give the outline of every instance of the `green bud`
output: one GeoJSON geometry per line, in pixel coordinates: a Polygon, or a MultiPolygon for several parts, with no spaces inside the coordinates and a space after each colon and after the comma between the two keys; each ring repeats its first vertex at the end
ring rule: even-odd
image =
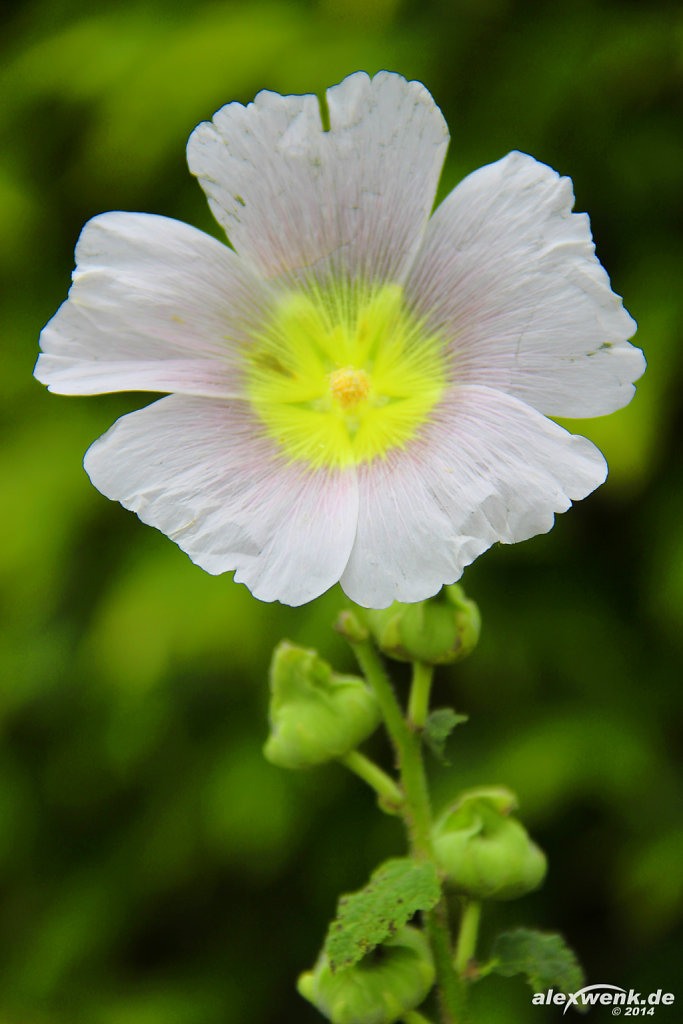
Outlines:
{"type": "Polygon", "coordinates": [[[375,948],[355,965],[333,972],[326,957],[323,953],[314,968],[299,977],[298,991],[334,1024],[391,1024],[422,1003],[434,984],[435,970],[428,943],[422,932],[410,926],[404,926],[397,933],[375,948]]]}
{"type": "Polygon", "coordinates": [[[537,888],[543,881],[546,871],[546,859],[544,853],[531,839],[521,823],[509,814],[516,806],[515,795],[501,787],[466,791],[436,824],[432,834],[435,857],[449,887],[476,900],[516,898],[537,888]]]}
{"type": "Polygon", "coordinates": [[[374,694],[360,677],[334,673],[329,665],[313,650],[298,647],[284,641],[274,651],[270,673],[271,696],[269,709],[270,735],[264,747],[264,754],[269,761],[281,767],[293,769],[305,768],[344,756],[370,735],[378,726],[381,716],[374,694]]]}
{"type": "Polygon", "coordinates": [[[344,610],[339,615],[334,625],[335,630],[351,643],[361,643],[367,640],[369,635],[367,629],[353,612],[349,610],[344,610]]]}
{"type": "Polygon", "coordinates": [[[383,654],[400,661],[418,661],[432,665],[453,663],[469,655],[478,643],[481,624],[480,615],[476,604],[467,598],[459,584],[442,587],[441,592],[430,600],[414,604],[403,604],[396,602],[386,609],[364,611],[364,618],[383,654]]]}

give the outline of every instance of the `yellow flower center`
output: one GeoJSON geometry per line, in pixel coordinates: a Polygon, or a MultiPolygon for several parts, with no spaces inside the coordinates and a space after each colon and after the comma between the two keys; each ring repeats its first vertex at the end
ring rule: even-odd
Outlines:
{"type": "Polygon", "coordinates": [[[356,370],[352,365],[332,372],[329,379],[330,392],[344,410],[351,409],[367,398],[370,390],[370,381],[365,370],[356,370]]]}
{"type": "Polygon", "coordinates": [[[391,284],[370,288],[343,286],[325,291],[289,292],[282,296],[246,354],[246,385],[252,407],[270,435],[292,460],[303,460],[316,467],[340,468],[384,457],[391,449],[404,447],[419,431],[443,393],[447,379],[447,360],[442,337],[428,330],[405,306],[402,287],[391,284]]]}

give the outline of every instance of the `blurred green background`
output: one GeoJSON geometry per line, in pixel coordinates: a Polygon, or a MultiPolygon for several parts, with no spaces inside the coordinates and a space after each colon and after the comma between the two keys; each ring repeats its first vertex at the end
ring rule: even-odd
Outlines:
{"type": "MultiPolygon", "coordinates": [[[[299,611],[260,604],[228,577],[212,578],[193,566],[171,542],[95,492],[81,468],[82,453],[120,414],[147,402],[141,395],[75,399],[50,395],[31,378],[40,329],[67,294],[75,241],[85,219],[111,208],[173,215],[217,234],[200,189],[185,168],[184,144],[193,126],[229,100],[249,101],[263,87],[282,92],[316,92],[355,70],[391,69],[425,82],[446,115],[453,136],[441,191],[471,170],[517,147],[573,177],[579,210],[589,210],[600,257],[635,318],[650,366],[631,407],[609,418],[579,425],[603,448],[612,469],[607,485],[560,520],[551,534],[512,548],[494,548],[466,572],[465,584],[484,614],[483,640],[471,661],[440,674],[436,698],[472,715],[457,736],[453,768],[433,770],[439,802],[461,784],[506,783],[518,790],[524,820],[550,856],[550,877],[540,894],[492,909],[484,926],[483,951],[497,928],[513,923],[561,929],[581,954],[591,982],[676,991],[682,950],[675,931],[683,903],[681,674],[683,639],[683,477],[680,454],[682,359],[681,335],[683,19],[674,4],[577,0],[570,4],[481,0],[174,3],[36,1],[15,3],[1,41],[0,265],[2,276],[3,403],[0,688],[0,1024],[269,1024],[320,1019],[293,991],[294,977],[316,957],[339,891],[357,889],[380,859],[404,850],[400,827],[376,813],[370,792],[336,766],[296,776],[263,761],[269,652],[281,636],[318,647],[340,667],[351,667],[349,656],[329,627],[343,598],[338,591],[299,611]]],[[[520,982],[499,980],[478,992],[483,1021],[499,1024],[551,1019],[520,982]]]]}

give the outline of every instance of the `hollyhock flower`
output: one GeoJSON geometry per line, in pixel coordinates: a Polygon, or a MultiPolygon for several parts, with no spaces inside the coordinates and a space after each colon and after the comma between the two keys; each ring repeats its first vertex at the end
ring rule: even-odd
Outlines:
{"type": "Polygon", "coordinates": [[[572,182],[518,151],[467,176],[430,216],[449,137],[444,119],[423,85],[383,71],[373,78],[357,73],[327,91],[328,131],[317,98],[261,92],[249,106],[231,102],[191,134],[187,157],[232,248],[184,224],[157,216],[112,211],[88,222],[75,248],[77,265],[68,299],[42,332],[36,376],[53,391],[77,395],[133,390],[169,393],[155,403],[123,417],[87,451],[85,467],[96,487],[172,538],[199,565],[214,575],[230,570],[259,598],[299,605],[339,582],[352,600],[373,608],[430,597],[494,542],[513,543],[550,530],[555,515],[592,491],[606,478],[605,460],[589,441],[564,430],[547,417],[604,415],[628,403],[645,364],[641,352],[626,342],[636,327],[595,256],[586,214],[573,214],[572,182]]]}

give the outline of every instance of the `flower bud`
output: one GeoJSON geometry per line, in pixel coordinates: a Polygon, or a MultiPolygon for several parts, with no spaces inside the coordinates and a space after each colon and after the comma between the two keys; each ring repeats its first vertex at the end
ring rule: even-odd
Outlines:
{"type": "Polygon", "coordinates": [[[334,625],[335,630],[351,643],[362,643],[368,639],[368,630],[359,619],[357,615],[348,609],[341,611],[334,625]]]}
{"type": "Polygon", "coordinates": [[[397,933],[375,948],[355,965],[332,972],[327,956],[322,954],[313,970],[301,975],[298,982],[298,991],[334,1024],[391,1024],[422,1003],[434,984],[435,972],[429,945],[423,933],[410,926],[404,926],[397,933]]]}
{"type": "Polygon", "coordinates": [[[305,768],[344,756],[375,731],[381,717],[374,694],[360,677],[334,673],[329,665],[315,651],[295,646],[285,641],[274,650],[270,673],[271,697],[269,711],[270,735],[264,747],[266,759],[279,766],[294,769],[305,768]]]}
{"type": "Polygon", "coordinates": [[[521,823],[509,814],[516,806],[515,796],[506,789],[474,789],[463,794],[435,825],[432,834],[435,857],[449,887],[476,900],[517,898],[538,887],[543,881],[546,871],[546,859],[544,853],[530,838],[521,823]]]}
{"type": "Polygon", "coordinates": [[[417,661],[435,665],[455,662],[470,654],[478,642],[481,622],[477,605],[467,598],[459,585],[444,586],[435,598],[415,604],[403,604],[396,602],[386,609],[364,611],[364,618],[382,652],[390,657],[400,661],[417,661]]]}

